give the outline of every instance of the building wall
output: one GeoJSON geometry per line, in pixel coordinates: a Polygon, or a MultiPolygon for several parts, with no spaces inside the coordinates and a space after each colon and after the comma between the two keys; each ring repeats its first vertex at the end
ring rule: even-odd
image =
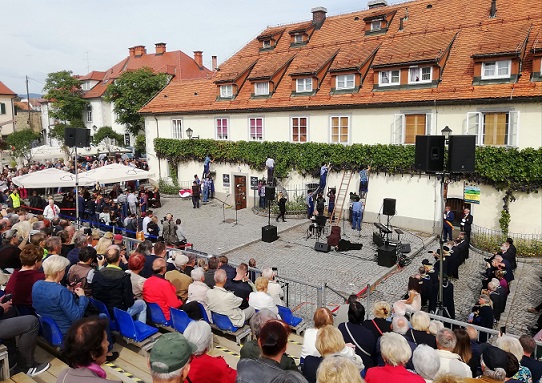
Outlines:
{"type": "Polygon", "coordinates": [[[34,111],[30,112],[30,126],[29,123],[29,111],[22,111],[18,110],[16,117],[16,131],[18,131],[32,127],[33,131],[41,134],[42,128],[41,113],[38,111],[34,111]]]}
{"type": "MultiPolygon", "coordinates": [[[[13,109],[12,96],[6,95],[0,95],[0,103],[5,103],[5,114],[0,114],[0,124],[1,124],[14,119],[13,113],[13,109]]],[[[10,123],[2,126],[0,131],[0,135],[5,136],[13,132],[14,127],[15,123],[10,123]]]]}

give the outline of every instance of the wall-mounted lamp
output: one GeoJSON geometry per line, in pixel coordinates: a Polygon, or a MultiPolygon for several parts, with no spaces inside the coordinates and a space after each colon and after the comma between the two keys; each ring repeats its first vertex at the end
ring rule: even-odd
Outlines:
{"type": "Polygon", "coordinates": [[[445,138],[446,141],[448,141],[450,136],[452,132],[452,128],[451,130],[448,126],[444,126],[446,127],[441,130],[441,133],[445,138]]]}
{"type": "Polygon", "coordinates": [[[192,139],[193,130],[190,127],[186,129],[186,132],[188,139],[192,139]]]}

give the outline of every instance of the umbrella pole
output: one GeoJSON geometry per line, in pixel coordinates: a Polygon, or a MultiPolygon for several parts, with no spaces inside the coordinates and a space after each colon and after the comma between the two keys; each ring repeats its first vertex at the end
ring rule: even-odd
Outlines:
{"type": "Polygon", "coordinates": [[[79,206],[79,202],[78,195],[79,197],[78,182],[78,172],[77,151],[77,146],[75,146],[75,162],[74,160],[75,168],[75,189],[76,209],[76,226],[78,230],[80,227],[79,206]]]}

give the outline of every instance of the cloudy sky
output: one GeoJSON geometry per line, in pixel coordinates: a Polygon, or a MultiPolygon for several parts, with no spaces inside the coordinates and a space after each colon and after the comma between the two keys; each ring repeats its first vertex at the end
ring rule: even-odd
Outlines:
{"type": "MultiPolygon", "coordinates": [[[[0,35],[0,80],[16,93],[25,93],[25,76],[29,77],[30,93],[41,93],[47,73],[70,69],[75,74],[85,74],[93,70],[105,70],[117,63],[128,55],[128,48],[135,45],[145,45],[148,52],[154,52],[154,43],[166,42],[168,51],[181,50],[191,56],[194,50],[203,50],[205,66],[211,67],[211,55],[217,55],[219,64],[237,51],[266,27],[312,19],[311,8],[318,6],[326,6],[329,16],[366,9],[368,0],[276,0],[272,1],[254,0],[199,0],[195,1],[177,0],[14,0],[1,2],[2,23],[0,35]]],[[[389,5],[401,1],[388,1],[389,5]]]]}

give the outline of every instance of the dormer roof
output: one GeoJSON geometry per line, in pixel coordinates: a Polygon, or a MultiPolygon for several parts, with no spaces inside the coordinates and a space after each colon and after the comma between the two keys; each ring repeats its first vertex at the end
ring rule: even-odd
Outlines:
{"type": "Polygon", "coordinates": [[[358,70],[369,60],[373,58],[381,43],[377,41],[372,41],[361,44],[359,43],[341,47],[330,68],[330,72],[336,72],[350,70],[358,70]]]}
{"type": "Polygon", "coordinates": [[[248,80],[251,81],[265,80],[269,80],[277,74],[281,70],[293,60],[294,54],[289,52],[278,54],[269,54],[268,57],[259,60],[251,71],[248,80]]]}
{"type": "Polygon", "coordinates": [[[519,56],[525,49],[531,26],[530,24],[525,24],[517,25],[509,23],[497,23],[489,25],[483,25],[479,27],[480,33],[480,38],[478,43],[475,48],[475,53],[471,56],[474,58],[480,58],[500,56],[519,56]]]}
{"type": "Polygon", "coordinates": [[[297,55],[291,66],[290,75],[292,76],[311,75],[315,75],[322,70],[324,66],[330,62],[334,58],[338,51],[338,49],[331,47],[326,48],[317,48],[304,50],[297,55]]]}

